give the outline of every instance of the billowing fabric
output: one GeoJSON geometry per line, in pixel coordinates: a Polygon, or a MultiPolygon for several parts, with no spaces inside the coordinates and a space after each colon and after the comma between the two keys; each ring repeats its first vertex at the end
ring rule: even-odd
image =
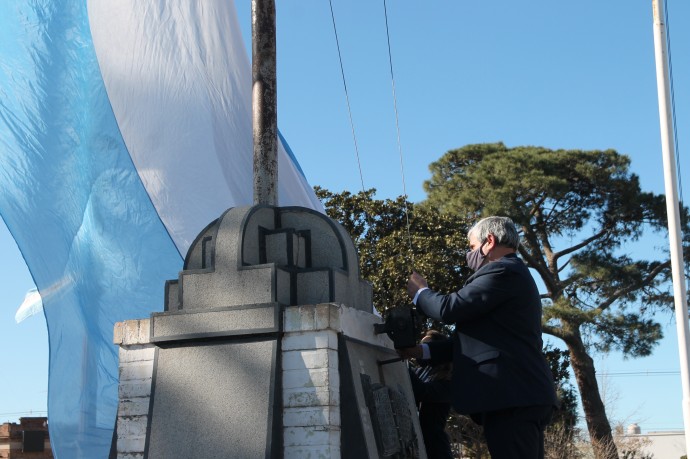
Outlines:
{"type": "Polygon", "coordinates": [[[22,303],[15,314],[15,320],[18,324],[29,317],[39,313],[39,312],[43,312],[43,307],[40,295],[36,288],[31,288],[26,294],[22,303]]]}
{"type": "MultiPolygon", "coordinates": [[[[129,152],[148,192],[178,248],[184,253],[203,226],[196,222],[209,222],[229,207],[253,202],[251,92],[251,69],[232,1],[176,0],[120,0],[116,1],[88,0],[89,17],[97,58],[113,110],[129,152]]],[[[300,205],[317,209],[323,209],[296,163],[281,145],[278,160],[278,193],[280,205],[300,205]]]]}
{"type": "MultiPolygon", "coordinates": [[[[116,321],[149,317],[151,312],[162,310],[164,280],[176,278],[182,264],[182,257],[198,232],[229,207],[252,203],[251,72],[239,31],[232,0],[148,0],[144,2],[68,0],[3,0],[0,4],[0,214],[16,240],[41,295],[48,329],[50,347],[48,412],[51,441],[57,459],[108,457],[116,418],[118,370],[117,347],[112,344],[113,328],[116,321]]],[[[297,205],[322,210],[293,156],[281,147],[279,159],[279,205],[297,205]]]]}

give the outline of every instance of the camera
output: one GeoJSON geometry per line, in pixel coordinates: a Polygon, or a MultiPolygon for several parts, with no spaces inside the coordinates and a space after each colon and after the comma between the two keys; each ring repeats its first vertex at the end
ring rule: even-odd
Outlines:
{"type": "Polygon", "coordinates": [[[396,349],[414,347],[417,343],[421,328],[421,317],[417,312],[413,305],[407,304],[408,305],[398,306],[387,309],[384,313],[384,323],[380,324],[374,324],[374,332],[377,334],[386,333],[393,342],[396,349]]]}

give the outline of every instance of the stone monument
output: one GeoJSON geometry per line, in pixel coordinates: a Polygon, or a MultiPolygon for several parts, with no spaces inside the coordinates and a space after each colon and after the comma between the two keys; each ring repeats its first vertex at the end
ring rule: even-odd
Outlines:
{"type": "Polygon", "coordinates": [[[179,279],[166,282],[164,312],[152,314],[151,319],[117,324],[115,341],[120,345],[120,403],[118,413],[118,455],[122,458],[277,458],[281,457],[368,458],[426,458],[406,366],[399,361],[389,338],[374,333],[374,325],[382,321],[373,312],[371,285],[359,277],[358,259],[352,241],[342,226],[322,214],[305,208],[258,205],[230,209],[200,233],[187,254],[179,279]]]}

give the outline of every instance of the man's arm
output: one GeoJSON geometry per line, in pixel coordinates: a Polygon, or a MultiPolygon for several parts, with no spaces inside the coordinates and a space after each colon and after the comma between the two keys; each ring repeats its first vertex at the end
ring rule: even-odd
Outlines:
{"type": "Polygon", "coordinates": [[[439,341],[435,341],[427,343],[423,343],[413,347],[396,349],[396,352],[404,359],[428,360],[433,364],[451,362],[453,358],[453,346],[452,342],[449,338],[448,340],[439,341]]]}
{"type": "Polygon", "coordinates": [[[506,277],[506,268],[500,263],[491,263],[476,274],[472,281],[455,293],[444,295],[429,289],[421,291],[418,295],[416,305],[422,312],[433,319],[448,323],[454,323],[469,320],[487,313],[513,296],[515,287],[506,277]]]}

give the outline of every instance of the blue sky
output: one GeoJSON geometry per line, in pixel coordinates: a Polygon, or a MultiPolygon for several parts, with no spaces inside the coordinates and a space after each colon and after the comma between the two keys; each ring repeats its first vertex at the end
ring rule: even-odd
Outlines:
{"type": "MultiPolygon", "coordinates": [[[[428,165],[448,150],[468,144],[501,141],[509,146],[536,145],[557,149],[613,149],[632,157],[632,171],[639,175],[643,190],[664,193],[652,28],[651,2],[581,0],[576,2],[494,0],[487,2],[387,0],[388,18],[406,188],[411,201],[424,200],[423,181],[429,178],[428,165]]],[[[277,0],[279,125],[311,184],[337,191],[362,189],[342,81],[329,4],[326,0],[277,0]]],[[[365,188],[377,187],[379,198],[391,198],[403,193],[383,4],[383,0],[332,0],[365,188]]],[[[0,288],[3,293],[0,308],[0,358],[0,423],[21,416],[44,411],[47,381],[47,339],[43,318],[36,315],[17,325],[13,314],[33,283],[14,243],[4,227],[0,228],[0,288]]],[[[644,431],[682,429],[681,389],[674,317],[662,316],[666,337],[651,357],[626,361],[618,353],[595,359],[604,391],[611,419],[625,423],[638,422],[644,431]]],[[[681,156],[681,181],[690,181],[687,172],[690,161],[684,153],[690,130],[690,26],[690,4],[677,0],[669,0],[678,138],[681,156]]],[[[635,255],[652,256],[668,243],[664,234],[650,234],[639,244],[625,248],[635,255]]],[[[245,37],[249,39],[249,0],[236,1],[245,37]]]]}

